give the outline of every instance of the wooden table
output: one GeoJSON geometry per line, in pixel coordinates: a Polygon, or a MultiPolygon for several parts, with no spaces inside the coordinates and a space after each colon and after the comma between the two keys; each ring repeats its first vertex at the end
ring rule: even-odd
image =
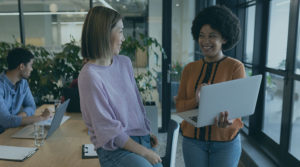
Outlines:
{"type": "MultiPolygon", "coordinates": [[[[100,166],[98,158],[92,159],[81,159],[81,148],[82,144],[91,143],[88,135],[88,131],[83,121],[80,113],[65,113],[72,117],[59,127],[45,142],[33,156],[23,162],[8,161],[0,160],[0,167],[98,167],[100,166]]],[[[12,128],[5,131],[4,133],[0,134],[0,145],[17,146],[34,147],[34,139],[19,139],[11,138],[10,136],[23,127],[18,128],[12,128]]],[[[37,110],[37,112],[48,106],[44,105],[37,110]]]]}

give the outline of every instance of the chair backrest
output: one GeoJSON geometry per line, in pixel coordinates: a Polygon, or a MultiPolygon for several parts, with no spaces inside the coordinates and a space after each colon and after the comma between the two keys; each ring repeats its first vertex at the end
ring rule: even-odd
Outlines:
{"type": "Polygon", "coordinates": [[[80,107],[80,101],[78,87],[73,87],[75,88],[64,88],[63,91],[63,97],[64,95],[65,99],[69,99],[68,98],[70,99],[70,104],[68,105],[67,112],[81,112],[80,107]]]}
{"type": "Polygon", "coordinates": [[[179,131],[179,124],[175,121],[171,119],[169,122],[168,130],[167,135],[167,142],[165,155],[166,156],[162,157],[162,163],[164,167],[175,167],[176,156],[177,146],[179,131]]]}

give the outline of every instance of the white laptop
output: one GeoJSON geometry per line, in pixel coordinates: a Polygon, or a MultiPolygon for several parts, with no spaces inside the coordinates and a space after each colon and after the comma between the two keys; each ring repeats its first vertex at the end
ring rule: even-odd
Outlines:
{"type": "Polygon", "coordinates": [[[262,74],[250,77],[228,81],[210,85],[203,86],[200,92],[200,96],[199,105],[198,109],[191,110],[184,112],[177,113],[177,115],[181,117],[188,122],[196,127],[201,127],[215,124],[214,123],[214,119],[219,116],[220,112],[228,111],[229,115],[229,119],[238,118],[251,115],[254,113],[261,82],[262,78],[262,74]]]}
{"type": "MultiPolygon", "coordinates": [[[[54,116],[52,120],[50,117],[51,125],[47,127],[48,121],[41,121],[40,123],[45,125],[45,133],[47,134],[46,138],[53,134],[54,131],[64,122],[71,117],[67,116],[64,116],[64,114],[66,110],[70,100],[69,99],[67,100],[57,108],[54,116]]],[[[18,131],[10,137],[17,138],[25,138],[34,139],[34,128],[33,124],[32,124],[25,126],[25,127],[18,131]]]]}

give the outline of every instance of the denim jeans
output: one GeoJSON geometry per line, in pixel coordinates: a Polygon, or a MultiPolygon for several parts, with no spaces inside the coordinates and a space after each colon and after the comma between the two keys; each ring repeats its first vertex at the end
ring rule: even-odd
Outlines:
{"type": "MultiPolygon", "coordinates": [[[[124,149],[119,149],[112,151],[105,150],[101,148],[100,148],[96,150],[98,151],[97,152],[101,167],[162,167],[162,164],[160,163],[153,165],[147,160],[143,157],[134,153],[128,151],[124,149]]],[[[149,149],[153,149],[151,147],[150,140],[150,136],[148,135],[146,136],[131,136],[131,140],[132,139],[138,143],[149,149]]]]}
{"type": "Polygon", "coordinates": [[[232,141],[226,142],[210,142],[202,141],[185,137],[184,136],[182,146],[185,165],[185,167],[237,167],[238,165],[241,153],[241,144],[240,137],[238,134],[232,141]]]}

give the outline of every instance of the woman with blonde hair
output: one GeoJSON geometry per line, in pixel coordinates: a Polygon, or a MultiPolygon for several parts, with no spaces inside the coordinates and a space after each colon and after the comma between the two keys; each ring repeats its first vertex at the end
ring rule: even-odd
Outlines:
{"type": "Polygon", "coordinates": [[[144,108],[135,82],[133,69],[129,57],[119,55],[121,45],[124,40],[123,31],[123,24],[121,15],[116,10],[100,6],[93,8],[89,11],[84,23],[82,34],[82,56],[89,60],[84,66],[80,72],[78,81],[80,98],[80,104],[83,118],[89,130],[92,142],[95,146],[99,159],[101,167],[161,167],[161,158],[152,150],[152,146],[157,145],[157,139],[155,143],[150,143],[150,138],[156,138],[150,134],[149,121],[146,117],[144,108]]]}

